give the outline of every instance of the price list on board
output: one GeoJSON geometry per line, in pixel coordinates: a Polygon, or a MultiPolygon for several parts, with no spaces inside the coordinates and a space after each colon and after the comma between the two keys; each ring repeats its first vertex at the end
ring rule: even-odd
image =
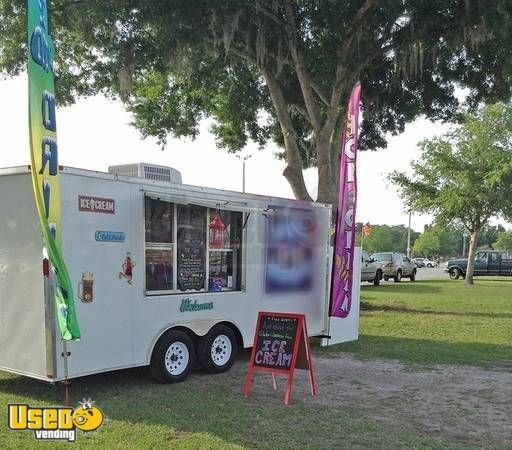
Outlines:
{"type": "Polygon", "coordinates": [[[206,209],[203,207],[188,205],[179,205],[177,217],[177,242],[178,270],[177,281],[178,287],[181,291],[194,290],[200,290],[205,287],[206,269],[206,209]]]}

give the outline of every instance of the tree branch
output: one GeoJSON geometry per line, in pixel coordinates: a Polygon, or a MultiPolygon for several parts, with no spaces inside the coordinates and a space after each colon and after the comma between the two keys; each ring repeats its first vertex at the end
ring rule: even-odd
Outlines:
{"type": "Polygon", "coordinates": [[[346,39],[341,48],[341,55],[343,59],[347,57],[355,35],[357,30],[360,25],[364,20],[367,13],[369,11],[378,4],[379,0],[365,0],[365,1],[358,10],[351,21],[351,25],[350,26],[345,34],[346,39]]]}
{"type": "Polygon", "coordinates": [[[231,45],[228,51],[239,57],[256,66],[257,66],[257,61],[255,55],[253,55],[248,51],[244,51],[238,48],[234,45],[231,45]]]}
{"type": "Polygon", "coordinates": [[[283,136],[285,145],[286,157],[288,165],[284,170],[283,174],[288,180],[296,198],[310,201],[312,200],[305,185],[302,169],[302,163],[293,125],[290,117],[287,104],[276,78],[272,72],[266,68],[262,68],[262,74],[265,79],[273,103],[283,136]]]}
{"type": "Polygon", "coordinates": [[[255,10],[260,13],[261,13],[268,18],[273,22],[281,27],[285,28],[285,25],[283,21],[277,16],[272,12],[260,5],[258,1],[256,3],[252,5],[255,10]]]}
{"type": "Polygon", "coordinates": [[[313,81],[311,81],[311,86],[314,91],[322,102],[326,105],[324,106],[329,106],[329,101],[327,98],[327,97],[320,87],[313,81]]]}
{"type": "Polygon", "coordinates": [[[310,76],[305,64],[303,56],[298,47],[297,36],[297,24],[295,18],[295,13],[292,5],[289,0],[284,0],[285,13],[287,20],[286,27],[289,43],[290,50],[301,89],[303,95],[306,108],[310,116],[310,120],[315,134],[319,133],[321,129],[321,118],[319,108],[314,99],[310,76]]]}

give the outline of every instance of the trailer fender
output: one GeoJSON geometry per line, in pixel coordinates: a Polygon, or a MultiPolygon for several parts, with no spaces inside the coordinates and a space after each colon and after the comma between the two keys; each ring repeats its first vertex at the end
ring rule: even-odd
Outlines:
{"type": "Polygon", "coordinates": [[[206,335],[214,326],[221,323],[227,325],[233,330],[239,341],[239,344],[243,344],[242,335],[237,325],[232,321],[217,319],[219,320],[202,320],[186,322],[181,322],[169,325],[161,329],[152,342],[148,353],[146,357],[146,363],[149,364],[151,360],[151,356],[158,340],[166,333],[171,330],[180,330],[185,332],[192,338],[195,343],[199,337],[206,335]]]}

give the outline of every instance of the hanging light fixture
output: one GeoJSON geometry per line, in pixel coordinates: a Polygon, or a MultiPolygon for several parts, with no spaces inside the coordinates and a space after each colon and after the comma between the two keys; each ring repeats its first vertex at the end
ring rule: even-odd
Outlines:
{"type": "Polygon", "coordinates": [[[224,235],[226,227],[220,216],[218,209],[214,216],[209,225],[209,247],[217,249],[224,247],[224,235]]]}

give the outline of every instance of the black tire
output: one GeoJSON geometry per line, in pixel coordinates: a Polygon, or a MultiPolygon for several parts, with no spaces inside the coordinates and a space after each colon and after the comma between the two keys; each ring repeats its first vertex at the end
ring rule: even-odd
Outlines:
{"type": "Polygon", "coordinates": [[[398,283],[401,282],[402,276],[402,271],[399,269],[396,274],[393,278],[394,278],[394,282],[398,283]]]}
{"type": "Polygon", "coordinates": [[[388,281],[389,279],[389,277],[385,276],[383,277],[384,281],[388,281]]]}
{"type": "Polygon", "coordinates": [[[427,267],[429,268],[432,268],[433,266],[433,265],[429,263],[428,265],[427,263],[427,267]]]}
{"type": "Polygon", "coordinates": [[[416,280],[416,273],[417,273],[416,269],[414,269],[412,275],[410,276],[410,280],[411,282],[415,282],[416,280]]]}
{"type": "Polygon", "coordinates": [[[220,324],[215,326],[204,336],[199,339],[197,351],[198,362],[205,372],[210,373],[220,373],[225,372],[230,369],[234,362],[238,353],[238,344],[235,334],[232,329],[225,325],[220,324]]]}
{"type": "Polygon", "coordinates": [[[170,330],[163,335],[156,344],[151,358],[150,369],[152,376],[158,381],[164,383],[172,383],[184,381],[188,376],[195,362],[195,350],[193,341],[185,332],[177,330],[170,330]]]}
{"type": "Polygon", "coordinates": [[[377,269],[375,277],[373,281],[373,285],[375,286],[379,286],[382,278],[382,273],[379,269],[378,271],[377,269]]]}
{"type": "Polygon", "coordinates": [[[450,279],[454,280],[458,280],[462,275],[462,271],[458,268],[451,268],[449,271],[449,275],[450,279]]]}

